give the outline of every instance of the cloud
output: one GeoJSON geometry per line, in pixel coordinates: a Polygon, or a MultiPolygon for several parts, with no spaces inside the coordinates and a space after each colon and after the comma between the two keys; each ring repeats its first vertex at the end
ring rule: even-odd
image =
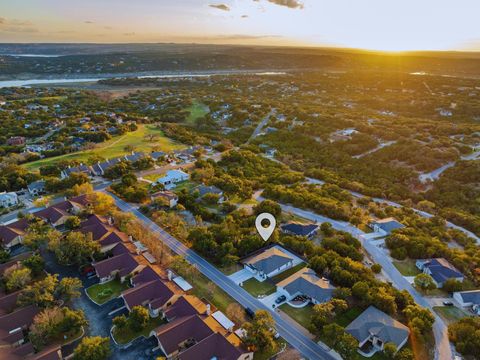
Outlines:
{"type": "Polygon", "coordinates": [[[113,29],[112,28],[111,26],[104,26],[104,29],[109,30],[113,29]]]}
{"type": "Polygon", "coordinates": [[[225,11],[230,11],[229,5],[228,7],[226,4],[211,4],[208,6],[214,8],[225,11]]]}
{"type": "Polygon", "coordinates": [[[2,24],[6,23],[6,19],[1,17],[0,18],[0,24],[2,24]]]}
{"type": "Polygon", "coordinates": [[[123,33],[124,36],[134,36],[135,34],[135,32],[126,32],[128,33],[123,33]]]}
{"type": "Polygon", "coordinates": [[[247,18],[250,16],[246,15],[242,15],[241,18],[247,18]]]}
{"type": "Polygon", "coordinates": [[[218,34],[220,35],[205,36],[193,38],[193,40],[198,41],[202,41],[223,40],[251,40],[269,38],[282,38],[282,36],[280,35],[261,35],[239,34],[234,34],[226,35],[218,34]]]}
{"type": "MultiPolygon", "coordinates": [[[[298,0],[266,0],[269,2],[277,5],[284,6],[290,8],[294,8],[303,9],[304,7],[303,3],[298,0]]],[[[257,1],[259,0],[255,0],[253,1],[257,1]]]]}
{"type": "Polygon", "coordinates": [[[19,33],[33,33],[38,32],[38,29],[32,26],[33,24],[29,21],[20,20],[14,19],[8,19],[1,17],[0,18],[0,31],[2,32],[19,33]]]}
{"type": "Polygon", "coordinates": [[[94,24],[94,22],[89,20],[83,22],[86,24],[94,24]]]}

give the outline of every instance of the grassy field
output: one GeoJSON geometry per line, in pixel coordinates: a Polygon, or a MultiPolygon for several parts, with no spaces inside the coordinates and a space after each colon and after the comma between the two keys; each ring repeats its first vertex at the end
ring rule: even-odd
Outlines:
{"type": "Polygon", "coordinates": [[[193,104],[186,110],[190,111],[190,115],[187,117],[186,122],[189,124],[195,124],[196,119],[197,119],[209,113],[210,111],[208,107],[202,103],[198,102],[199,101],[194,100],[193,104]]]}
{"type": "Polygon", "coordinates": [[[335,317],[335,322],[339,325],[343,327],[345,327],[349,324],[363,312],[363,309],[357,308],[358,307],[353,307],[344,313],[340,314],[335,317]]]}
{"type": "Polygon", "coordinates": [[[251,294],[252,296],[257,297],[261,295],[268,295],[273,293],[276,289],[275,285],[274,285],[267,280],[263,282],[260,282],[254,278],[251,278],[243,283],[243,288],[251,294]]]}
{"type": "Polygon", "coordinates": [[[302,308],[295,308],[287,304],[280,305],[280,309],[297,322],[302,326],[307,329],[310,324],[313,313],[313,307],[312,305],[308,305],[302,308]]]}
{"type": "Polygon", "coordinates": [[[415,260],[411,259],[405,259],[407,260],[397,261],[393,261],[393,265],[397,268],[402,275],[407,276],[415,276],[419,274],[420,274],[420,270],[416,267],[415,262],[415,260]]]}
{"type": "Polygon", "coordinates": [[[115,279],[106,283],[93,285],[86,289],[88,296],[98,304],[102,304],[120,295],[122,291],[128,288],[127,282],[121,284],[119,280],[115,279]]]}
{"type": "Polygon", "coordinates": [[[468,316],[464,311],[454,306],[435,306],[437,307],[433,307],[434,311],[448,323],[451,323],[468,316]]]}
{"type": "Polygon", "coordinates": [[[62,161],[73,161],[73,160],[85,162],[93,155],[100,156],[106,159],[112,158],[127,154],[124,148],[128,145],[133,147],[135,151],[150,152],[153,148],[157,148],[163,151],[168,152],[173,150],[182,148],[183,146],[174,142],[170,139],[164,136],[162,131],[158,129],[153,125],[140,125],[136,131],[127,133],[123,135],[115,137],[107,141],[100,144],[94,149],[62,155],[60,156],[43,159],[22,165],[30,171],[36,171],[42,166],[55,164],[62,161]],[[152,142],[145,138],[150,135],[158,136],[152,142]]]}
{"type": "Polygon", "coordinates": [[[144,329],[140,331],[134,331],[129,325],[122,329],[115,328],[113,332],[114,337],[116,342],[120,344],[124,344],[128,343],[136,338],[140,336],[145,336],[143,337],[148,338],[151,331],[167,322],[159,316],[160,317],[154,318],[150,318],[150,319],[144,329]]]}

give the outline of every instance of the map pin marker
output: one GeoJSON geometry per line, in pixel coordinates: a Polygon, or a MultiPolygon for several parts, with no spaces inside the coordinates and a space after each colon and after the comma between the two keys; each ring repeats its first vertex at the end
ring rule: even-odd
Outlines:
{"type": "Polygon", "coordinates": [[[255,221],[256,228],[258,232],[264,241],[267,241],[270,237],[275,229],[276,223],[275,217],[272,214],[268,213],[262,213],[257,216],[257,217],[255,221]],[[270,224],[266,227],[263,226],[262,223],[263,220],[267,220],[270,224]]]}

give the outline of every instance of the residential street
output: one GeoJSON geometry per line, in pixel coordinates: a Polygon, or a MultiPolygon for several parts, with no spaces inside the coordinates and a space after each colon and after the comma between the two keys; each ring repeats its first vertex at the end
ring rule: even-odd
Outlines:
{"type": "Polygon", "coordinates": [[[176,253],[183,256],[187,260],[194,265],[207,277],[242,305],[255,311],[261,309],[269,310],[276,322],[276,328],[279,334],[289,343],[299,351],[302,355],[311,360],[318,359],[331,360],[338,359],[329,350],[316,343],[299,331],[294,324],[263,304],[252,296],[242,288],[231,280],[207,261],[173,237],[167,233],[151,220],[131,205],[109,193],[115,200],[117,205],[122,211],[131,213],[137,217],[144,225],[154,233],[158,235],[160,239],[176,253]]]}

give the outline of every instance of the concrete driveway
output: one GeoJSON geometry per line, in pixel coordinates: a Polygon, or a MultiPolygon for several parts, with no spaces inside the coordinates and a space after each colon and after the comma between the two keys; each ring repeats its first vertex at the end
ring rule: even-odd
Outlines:
{"type": "Polygon", "coordinates": [[[228,276],[234,283],[238,285],[248,280],[253,277],[253,275],[249,270],[243,269],[242,269],[228,276]]]}
{"type": "Polygon", "coordinates": [[[263,298],[259,298],[258,300],[270,308],[276,308],[281,305],[284,303],[276,304],[275,301],[278,297],[282,295],[281,293],[277,292],[274,293],[269,295],[263,298]]]}

